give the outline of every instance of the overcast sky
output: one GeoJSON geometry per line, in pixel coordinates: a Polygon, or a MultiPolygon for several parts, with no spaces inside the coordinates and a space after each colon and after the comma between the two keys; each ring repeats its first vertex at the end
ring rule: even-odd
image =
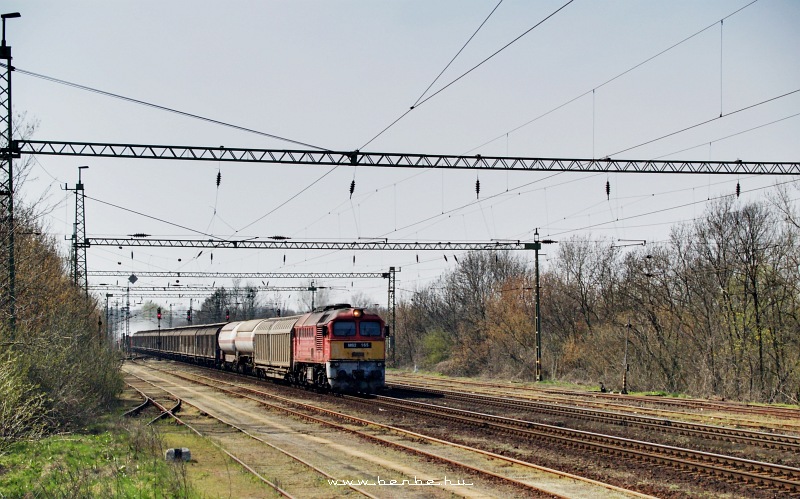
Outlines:
{"type": "MultiPolygon", "coordinates": [[[[5,1],[3,11],[23,14],[5,24],[16,68],[328,149],[537,157],[781,161],[800,160],[800,92],[641,147],[642,143],[799,89],[800,3],[790,0],[656,1],[575,1],[467,75],[424,102],[378,138],[372,139],[416,102],[497,5],[498,1],[151,1],[5,1]],[[625,72],[690,37],[685,41],[631,71],[625,72]]],[[[585,234],[596,240],[647,240],[647,245],[664,243],[672,225],[703,215],[706,199],[733,193],[738,181],[743,193],[740,202],[764,199],[772,185],[789,177],[473,171],[266,165],[38,156],[20,196],[29,203],[48,191],[48,228],[60,238],[72,233],[75,198],[61,187],[76,184],[79,164],[90,166],[84,173],[88,237],[110,237],[142,232],[161,237],[196,238],[205,233],[229,239],[281,235],[297,240],[486,241],[495,239],[532,240],[534,229],[558,241],[585,234]],[[352,180],[357,181],[352,201],[348,191],[352,180]]],[[[301,146],[123,101],[17,72],[13,80],[14,109],[39,123],[34,140],[297,149],[301,146]]],[[[375,272],[398,266],[399,295],[430,283],[457,263],[451,254],[370,252],[218,250],[197,256],[199,249],[132,248],[92,247],[88,252],[89,270],[249,272],[375,272]]],[[[505,0],[422,99],[435,93],[563,6],[567,0],[530,2],[505,0]]],[[[356,292],[386,303],[386,280],[317,281],[336,288],[335,301],[349,301],[356,292]]],[[[135,286],[166,285],[169,279],[140,279],[135,286]]],[[[270,285],[300,285],[296,280],[270,281],[270,285]]],[[[280,299],[289,304],[299,297],[285,292],[280,299]]],[[[189,300],[164,299],[181,309],[189,300]]],[[[206,281],[183,279],[180,284],[212,284],[206,281]]],[[[261,301],[276,301],[272,293],[261,295],[261,301]]],[[[102,277],[91,284],[117,281],[102,277]]]]}

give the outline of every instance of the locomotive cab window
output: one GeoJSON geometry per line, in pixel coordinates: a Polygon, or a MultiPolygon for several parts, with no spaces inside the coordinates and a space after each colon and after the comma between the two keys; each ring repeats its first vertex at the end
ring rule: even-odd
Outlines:
{"type": "Polygon", "coordinates": [[[360,324],[360,332],[361,336],[381,336],[381,327],[379,322],[371,321],[362,321],[360,324]]]}
{"type": "Polygon", "coordinates": [[[333,332],[334,336],[338,336],[342,337],[347,336],[355,336],[356,330],[355,322],[349,321],[341,321],[333,323],[333,332]]]}

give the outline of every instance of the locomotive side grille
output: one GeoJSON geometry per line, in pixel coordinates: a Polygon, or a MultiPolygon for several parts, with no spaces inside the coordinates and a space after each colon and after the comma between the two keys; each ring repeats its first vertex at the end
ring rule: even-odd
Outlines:
{"type": "Polygon", "coordinates": [[[324,325],[316,325],[315,343],[315,347],[317,351],[322,352],[323,348],[323,331],[324,325]]]}

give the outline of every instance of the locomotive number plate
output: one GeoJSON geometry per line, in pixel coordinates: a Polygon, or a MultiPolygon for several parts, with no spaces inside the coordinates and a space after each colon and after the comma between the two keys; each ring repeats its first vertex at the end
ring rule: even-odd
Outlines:
{"type": "Polygon", "coordinates": [[[369,342],[345,342],[344,345],[345,348],[371,348],[371,343],[369,342]]]}

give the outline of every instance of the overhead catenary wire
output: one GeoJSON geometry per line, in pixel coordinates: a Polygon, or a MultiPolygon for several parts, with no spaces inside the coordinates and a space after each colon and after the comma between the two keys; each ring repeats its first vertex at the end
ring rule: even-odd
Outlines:
{"type": "Polygon", "coordinates": [[[799,116],[800,116],[800,112],[775,120],[759,125],[722,137],[710,141],[706,141],[696,145],[676,151],[661,155],[652,159],[656,160],[691,150],[700,147],[708,145],[710,147],[712,143],[718,142],[744,134],[774,124],[799,116]]]}
{"type": "MultiPolygon", "coordinates": [[[[393,126],[418,105],[420,101],[428,92],[444,73],[453,63],[464,50],[483,27],[492,15],[503,2],[503,0],[500,0],[489,13],[483,21],[456,53],[453,57],[447,64],[431,82],[414,102],[409,109],[382,131],[381,134],[393,126]]],[[[353,199],[353,192],[355,188],[355,170],[353,170],[353,179],[350,185],[350,199],[353,199]]],[[[480,182],[477,182],[475,189],[480,196],[480,182]]],[[[379,136],[379,134],[364,146],[368,145],[373,140],[379,136]]]]}
{"type": "MultiPolygon", "coordinates": [[[[82,90],[144,106],[215,124],[258,135],[267,137],[301,146],[324,151],[330,151],[330,149],[295,140],[269,133],[211,118],[179,110],[165,106],[99,89],[57,78],[14,67],[14,72],[82,90]]],[[[0,67],[7,68],[6,64],[0,63],[0,67]]]]}
{"type": "MultiPolygon", "coordinates": [[[[489,186],[488,182],[486,185],[487,189],[489,186]]],[[[396,225],[396,224],[395,223],[395,225],[396,225]]]]}
{"type": "MultiPolygon", "coordinates": [[[[609,221],[598,224],[592,224],[586,228],[591,228],[600,225],[614,223],[632,218],[637,218],[647,214],[641,214],[628,217],[622,217],[609,221]]],[[[441,217],[441,215],[435,215],[430,217],[420,220],[409,225],[403,228],[408,228],[423,223],[428,222],[441,217]]],[[[452,216],[453,213],[473,205],[477,202],[472,202],[458,207],[448,211],[448,217],[452,216]]],[[[603,173],[599,173],[583,179],[574,179],[559,183],[558,185],[563,185],[601,175],[603,173]]],[[[686,189],[670,190],[657,195],[664,195],[687,190],[691,190],[691,188],[686,189]]],[[[681,205],[671,208],[666,208],[652,213],[657,213],[686,206],[693,203],[685,205],[681,205]]],[[[628,198],[637,198],[648,199],[657,194],[642,196],[628,196],[628,198]]],[[[565,220],[572,218],[579,213],[587,210],[582,210],[577,213],[562,219],[565,220]]],[[[511,239],[517,239],[524,238],[524,234],[515,236],[511,239]]],[[[693,204],[704,203],[714,198],[710,198],[693,204]]],[[[501,193],[492,196],[488,199],[499,196],[505,193],[501,193]]],[[[577,231],[582,229],[571,229],[566,232],[577,231]]],[[[727,181],[717,183],[719,184],[726,183],[727,181]]],[[[793,181],[788,181],[784,183],[790,183],[793,181]]],[[[753,189],[747,192],[753,191],[758,189],[753,189]]],[[[762,189],[767,188],[770,186],[761,188],[762,189]]]]}
{"type": "Polygon", "coordinates": [[[430,89],[439,79],[472,40],[486,23],[502,3],[503,0],[500,0],[492,10],[464,44],[442,70],[433,80],[417,99],[411,107],[413,109],[420,101],[430,89]]]}
{"type": "MultiPolygon", "coordinates": [[[[443,215],[448,215],[473,205],[473,202],[446,211],[443,206],[440,214],[431,216],[402,227],[398,227],[395,219],[394,230],[383,234],[385,236],[392,233],[415,226],[419,224],[431,221],[443,215]]],[[[711,143],[723,140],[755,130],[793,117],[800,116],[800,112],[792,115],[744,130],[727,136],[712,140],[711,143]]],[[[400,181],[377,188],[374,192],[370,192],[367,196],[371,196],[389,187],[396,189],[397,183],[412,179],[431,170],[426,168],[426,170],[416,173],[400,181]]],[[[341,214],[340,208],[348,203],[343,201],[326,214],[321,216],[304,228],[304,231],[325,219],[331,213],[341,214]]],[[[514,193],[523,188],[541,181],[541,179],[518,186],[514,188],[506,188],[506,193],[514,193]]],[[[556,187],[581,180],[582,179],[574,179],[551,185],[543,188],[546,194],[546,189],[556,187]]],[[[675,154],[698,146],[693,146],[683,150],[674,152],[669,154],[675,154]]],[[[502,195],[496,194],[485,199],[489,199],[502,195]]],[[[679,191],[668,191],[670,192],[680,192],[679,191]]],[[[633,197],[642,197],[640,196],[630,196],[633,197]]],[[[699,145],[705,145],[705,142],[699,145]]],[[[657,157],[651,159],[660,159],[657,157]]],[[[571,218],[569,216],[564,219],[571,218]]]]}
{"type": "MultiPolygon", "coordinates": [[[[644,213],[642,213],[621,218],[598,223],[550,234],[552,236],[557,236],[567,234],[597,227],[603,225],[608,225],[620,220],[628,220],[665,212],[698,204],[729,197],[736,196],[736,194],[723,194],[721,195],[701,200],[693,201],[644,213]]],[[[789,180],[787,181],[746,190],[742,190],[741,193],[753,192],[772,188],[777,186],[796,182],[796,180],[789,180]]]]}
{"type": "MultiPolygon", "coordinates": [[[[151,218],[153,218],[135,211],[100,200],[93,198],[90,195],[85,197],[91,200],[100,202],[102,204],[106,204],[116,208],[136,214],[151,218]]],[[[104,252],[114,255],[113,261],[116,262],[118,255],[112,251],[102,248],[98,248],[97,251],[104,252]]],[[[68,208],[69,204],[65,198],[52,208],[54,209],[60,207],[62,204],[68,208]]],[[[38,214],[33,219],[37,220],[48,214],[52,215],[52,214],[43,212],[38,214]]],[[[194,230],[166,221],[163,222],[188,230],[193,231],[194,230]]],[[[57,178],[53,177],[41,164],[39,164],[45,172],[52,177],[55,182],[60,182],[57,178]]],[[[57,218],[55,219],[66,224],[70,223],[67,221],[68,215],[63,220],[57,218]]],[[[64,191],[67,192],[64,196],[69,197],[68,191],[64,191]]],[[[152,257],[152,254],[147,253],[148,256],[152,257]]],[[[159,219],[154,219],[158,221],[164,221],[159,219]]],[[[200,234],[205,235],[201,232],[197,232],[200,234]]],[[[162,268],[162,270],[167,270],[166,268],[162,268]]],[[[113,260],[107,259],[107,260],[111,261],[113,260]]],[[[35,162],[39,163],[38,160],[35,162]]]]}
{"type": "MultiPolygon", "coordinates": [[[[507,135],[515,132],[559,110],[589,94],[594,92],[666,53],[701,34],[717,25],[722,21],[717,21],[696,32],[638,63],[589,90],[582,93],[545,112],[530,120],[469,150],[464,154],[469,153],[481,148],[507,135]]],[[[759,0],[754,0],[747,4],[721,19],[727,19],[756,3],[759,0]]]]}
{"type": "MultiPolygon", "coordinates": [[[[544,117],[590,93],[592,93],[653,60],[692,39],[717,25],[717,23],[729,18],[737,14],[756,3],[759,0],[754,0],[723,17],[721,21],[717,21],[705,27],[638,63],[591,89],[537,117],[517,127],[466,152],[465,154],[473,151],[505,136],[506,140],[507,148],[510,134],[544,117]]],[[[430,169],[426,169],[393,184],[403,182],[424,174],[430,171],[430,169]]],[[[442,215],[446,211],[442,205],[442,215]]],[[[319,222],[324,216],[311,224],[319,222]]],[[[593,151],[594,149],[594,137],[593,139],[593,151]]]]}
{"type": "Polygon", "coordinates": [[[500,0],[494,8],[456,54],[428,86],[411,106],[400,116],[391,123],[378,134],[365,144],[362,149],[381,135],[393,126],[413,110],[416,108],[420,101],[430,89],[461,53],[494,13],[502,2],[502,0],[500,0]]]}
{"type": "Polygon", "coordinates": [[[560,7],[530,28],[515,38],[471,68],[454,79],[432,94],[417,103],[374,136],[358,149],[363,149],[387,131],[412,111],[438,95],[469,74],[493,58],[501,52],[516,42],[551,18],[569,5],[575,0],[568,0],[565,4],[560,7]]]}
{"type": "Polygon", "coordinates": [[[263,215],[252,222],[240,228],[240,229],[235,232],[238,233],[246,229],[270,215],[290,202],[295,199],[300,195],[323,179],[339,167],[335,166],[322,175],[312,182],[295,194],[287,199],[283,202],[268,212],[263,215]]]}
{"type": "Polygon", "coordinates": [[[564,183],[568,183],[570,182],[566,182],[564,183]]]}
{"type": "MultiPolygon", "coordinates": [[[[653,197],[670,195],[682,192],[693,191],[698,187],[687,187],[651,193],[625,196],[614,198],[619,201],[626,200],[635,200],[625,204],[622,208],[627,208],[642,201],[654,198],[653,197]]],[[[559,221],[564,221],[573,219],[584,213],[593,211],[597,207],[607,203],[607,201],[600,201],[563,217],[559,221]]],[[[726,184],[731,182],[729,179],[714,183],[709,183],[708,187],[726,184]]],[[[706,201],[711,198],[710,194],[706,201]]]]}
{"type": "MultiPolygon", "coordinates": [[[[442,212],[416,221],[382,234],[381,237],[385,237],[391,234],[412,228],[424,223],[431,222],[445,216],[449,217],[458,212],[485,201],[489,201],[516,192],[514,195],[525,193],[527,191],[517,192],[526,187],[549,179],[564,173],[565,172],[559,172],[543,179],[539,179],[522,185],[512,189],[511,192],[502,192],[491,195],[479,201],[473,201],[442,212]]],[[[569,179],[563,182],[545,187],[540,189],[557,187],[599,176],[605,174],[601,172],[587,177],[569,179]]],[[[646,196],[628,196],[631,198],[650,198],[651,194],[646,196]]],[[[685,189],[679,190],[671,190],[664,194],[679,192],[685,189]]],[[[572,216],[564,218],[568,220],[572,216]]]]}
{"type": "MultiPolygon", "coordinates": [[[[623,219],[626,220],[634,218],[639,218],[648,214],[633,215],[635,216],[626,217],[615,220],[593,224],[590,228],[603,230],[602,225],[607,225],[623,219]]],[[[416,255],[416,260],[405,264],[405,266],[413,266],[433,262],[437,260],[437,256],[422,260],[419,259],[419,255],[416,255]]],[[[663,222],[648,224],[627,226],[629,228],[638,228],[665,225],[670,225],[681,221],[671,221],[669,222],[663,222]]],[[[726,194],[695,202],[694,204],[703,203],[717,199],[721,199],[732,196],[732,194],[726,194]]],[[[584,230],[583,229],[566,229],[561,232],[555,232],[548,235],[561,235],[584,230]]],[[[681,208],[686,205],[679,205],[658,210],[652,213],[668,211],[681,208]]],[[[420,281],[429,281],[432,279],[439,279],[440,277],[433,276],[423,279],[411,280],[415,282],[420,281]]],[[[766,189],[774,186],[766,186],[756,189],[752,189],[746,192],[766,189]]],[[[667,194],[687,189],[685,189],[667,191],[661,194],[667,194]]],[[[791,183],[793,181],[788,181],[781,184],[791,183]]],[[[627,196],[633,198],[642,196],[627,196]]],[[[516,239],[522,236],[511,238],[516,239]]]]}
{"type": "MultiPolygon", "coordinates": [[[[544,178],[535,180],[514,188],[510,191],[505,191],[493,194],[480,200],[471,201],[460,206],[450,209],[415,222],[413,222],[393,231],[382,234],[381,237],[385,237],[392,233],[411,228],[423,223],[428,222],[446,215],[450,215],[464,209],[490,200],[499,197],[508,195],[510,193],[537,183],[542,182],[551,178],[564,174],[566,172],[556,172],[544,178]]],[[[570,181],[564,182],[569,183],[570,181]]]]}
{"type": "Polygon", "coordinates": [[[606,157],[612,157],[664,139],[707,124],[733,115],[789,96],[800,92],[800,88],[794,90],[738,109],[711,119],[703,121],[681,129],[641,143],[613,153],[606,155],[606,157]]]}
{"type": "Polygon", "coordinates": [[[211,238],[223,240],[225,239],[194,229],[157,217],[150,215],[128,208],[106,201],[87,195],[85,195],[85,198],[109,206],[153,220],[160,222],[204,236],[211,238]]]}

